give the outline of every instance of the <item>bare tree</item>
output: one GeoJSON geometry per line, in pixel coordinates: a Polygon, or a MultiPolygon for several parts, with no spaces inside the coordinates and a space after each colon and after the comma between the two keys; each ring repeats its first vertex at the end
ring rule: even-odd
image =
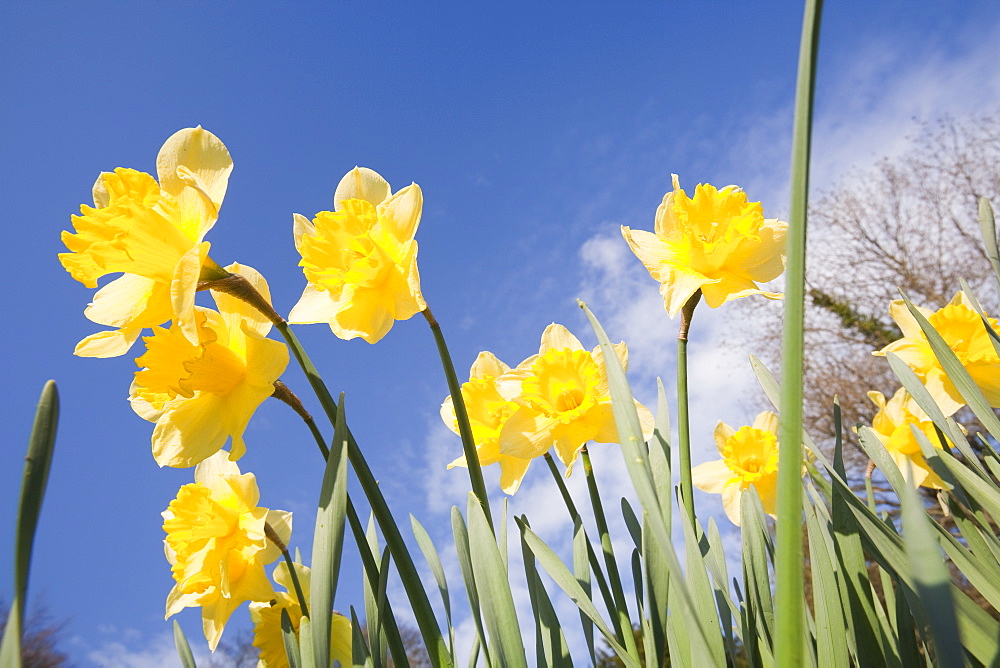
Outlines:
{"type": "MultiPolygon", "coordinates": [[[[890,397],[899,385],[884,359],[870,354],[902,336],[888,315],[888,305],[903,290],[915,304],[935,309],[945,306],[960,288],[960,279],[965,278],[990,314],[996,313],[997,294],[979,234],[977,207],[980,196],[1000,203],[1000,111],[958,120],[948,117],[923,125],[906,151],[896,159],[884,158],[871,169],[854,173],[811,204],[807,280],[805,404],[804,415],[806,429],[820,444],[831,445],[835,434],[832,405],[835,395],[840,400],[847,440],[854,436],[848,428],[859,422],[870,422],[876,410],[866,396],[873,389],[890,397]]],[[[776,368],[782,327],[777,315],[753,316],[760,323],[751,335],[757,355],[776,368]]],[[[862,463],[855,451],[854,468],[862,463]]]]}
{"type": "MultiPolygon", "coordinates": [[[[21,658],[23,666],[34,668],[56,668],[66,665],[67,656],[58,650],[57,645],[62,628],[62,624],[52,622],[45,607],[41,605],[35,605],[23,628],[23,635],[21,641],[21,658]]],[[[0,638],[5,628],[9,613],[9,605],[4,601],[0,601],[0,638]]]]}

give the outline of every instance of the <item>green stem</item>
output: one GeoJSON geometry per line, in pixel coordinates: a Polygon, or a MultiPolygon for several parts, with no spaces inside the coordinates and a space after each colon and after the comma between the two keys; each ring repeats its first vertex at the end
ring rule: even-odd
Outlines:
{"type": "Polygon", "coordinates": [[[801,666],[807,660],[803,580],[804,561],[802,545],[802,487],[800,478],[802,464],[803,372],[807,200],[809,183],[809,163],[816,61],[822,0],[806,0],[799,55],[791,170],[791,198],[788,235],[780,413],[776,552],[775,568],[776,582],[776,622],[775,666],[801,666]]]}
{"type": "MultiPolygon", "coordinates": [[[[435,667],[452,665],[447,647],[414,564],[382,493],[353,435],[346,426],[349,460],[367,498],[393,557],[430,658],[435,667]]],[[[332,425],[337,425],[337,405],[318,372],[289,326],[283,319],[274,323],[286,341],[313,389],[332,425]]]]}
{"type": "Polygon", "coordinates": [[[483,508],[489,527],[495,532],[486,488],[462,390],[462,386],[457,377],[452,360],[439,324],[428,306],[422,312],[430,327],[436,342],[452,400],[461,437],[472,489],[483,508]]]}
{"type": "MultiPolygon", "coordinates": [[[[609,613],[612,617],[617,631],[621,632],[618,628],[618,621],[614,613],[615,607],[612,595],[603,571],[603,568],[584,528],[584,532],[588,553],[588,560],[609,613]]],[[[546,452],[544,456],[574,524],[583,524],[581,517],[551,454],[546,452]]]]}
{"type": "Polygon", "coordinates": [[[701,298],[702,294],[700,288],[688,300],[682,308],[680,326],[677,338],[677,382],[678,428],[681,499],[692,525],[695,523],[695,515],[691,466],[687,350],[688,334],[694,310],[701,298]]]}
{"type": "Polygon", "coordinates": [[[267,538],[278,547],[288,567],[290,577],[293,584],[293,588],[300,605],[301,612],[304,617],[309,617],[309,611],[305,596],[299,580],[295,565],[287,548],[273,528],[269,524],[265,523],[265,534],[267,538]]]}
{"type": "Polygon", "coordinates": [[[639,660],[638,652],[627,607],[611,539],[602,503],[588,450],[585,444],[580,451],[586,479],[604,556],[618,620],[617,624],[623,637],[619,639],[630,655],[639,660]]]}

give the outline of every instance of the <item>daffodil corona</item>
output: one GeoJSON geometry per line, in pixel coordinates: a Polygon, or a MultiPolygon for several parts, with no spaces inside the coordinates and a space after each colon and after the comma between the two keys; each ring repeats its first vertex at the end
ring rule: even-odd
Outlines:
{"type": "Polygon", "coordinates": [[[780,294],[761,290],[756,283],[776,279],[784,271],[786,223],[775,219],[765,219],[760,202],[748,202],[746,194],[737,186],[728,186],[719,190],[709,184],[699,184],[692,199],[680,187],[677,175],[673,175],[673,190],[666,194],[656,213],[654,233],[622,227],[622,234],[632,250],[660,285],[660,291],[670,318],[700,289],[709,307],[715,308],[736,298],[757,294],[773,299],[780,298],[780,294]]]}
{"type": "MultiPolygon", "coordinates": [[[[286,562],[281,562],[275,567],[273,575],[275,582],[285,587],[286,591],[274,593],[274,597],[269,603],[253,602],[249,605],[251,619],[254,625],[254,635],[253,646],[258,648],[260,652],[258,665],[262,668],[289,668],[281,625],[281,610],[287,612],[294,631],[297,637],[303,614],[298,600],[293,592],[293,584],[286,562]]],[[[334,612],[331,616],[331,659],[340,662],[341,666],[352,666],[352,627],[350,619],[334,612]]],[[[304,595],[308,600],[310,589],[311,569],[295,562],[296,574],[304,595]]]]}
{"type": "MultiPolygon", "coordinates": [[[[994,348],[985,325],[965,293],[960,290],[947,306],[933,312],[927,308],[917,307],[953,351],[993,407],[1000,407],[1000,358],[994,348]]],[[[933,352],[919,325],[902,300],[896,300],[891,303],[889,311],[904,336],[873,354],[880,355],[892,352],[908,365],[921,380],[946,415],[951,415],[964,405],[965,401],[945,372],[933,352]]],[[[997,320],[989,318],[989,326],[997,332],[997,320]]]]}
{"type": "MultiPolygon", "coordinates": [[[[517,410],[518,404],[502,396],[497,385],[506,379],[504,375],[511,369],[491,353],[483,351],[479,354],[470,371],[470,380],[462,385],[462,393],[468,413],[480,465],[485,466],[499,462],[501,470],[500,486],[508,494],[515,494],[531,461],[501,453],[499,443],[500,432],[510,415],[517,410]]],[[[460,434],[452,397],[448,396],[442,404],[441,413],[442,420],[454,433],[460,434]]],[[[467,467],[465,455],[448,464],[449,469],[456,466],[467,467]]]]}
{"type": "Polygon", "coordinates": [[[887,402],[882,392],[872,391],[867,395],[879,410],[872,422],[872,429],[904,475],[909,475],[913,486],[924,486],[939,489],[943,487],[940,477],[931,470],[924,457],[919,443],[911,426],[922,432],[933,446],[940,449],[942,446],[933,423],[904,388],[900,388],[887,402]]]}
{"type": "MultiPolygon", "coordinates": [[[[526,460],[541,456],[552,446],[570,474],[580,450],[587,441],[606,443],[620,442],[613,415],[605,361],[599,347],[591,351],[585,350],[579,340],[562,325],[552,324],[543,331],[539,352],[502,376],[497,384],[500,394],[518,406],[499,430],[499,449],[501,454],[526,460]]],[[[645,441],[652,437],[653,419],[649,409],[635,401],[645,441]]],[[[627,368],[627,348],[623,342],[613,346],[623,368],[627,368]]]]}
{"type": "Polygon", "coordinates": [[[183,486],[164,512],[165,550],[176,583],[166,600],[166,618],[187,607],[201,607],[204,633],[211,649],[215,650],[231,613],[245,601],[270,601],[275,594],[263,568],[280,556],[280,549],[265,538],[265,523],[270,525],[281,540],[287,544],[291,531],[291,513],[258,507],[259,493],[254,474],[241,474],[237,465],[220,452],[199,464],[195,471],[195,482],[183,486]]]}
{"type": "Polygon", "coordinates": [[[371,169],[356,167],[341,180],[334,197],[334,211],[319,212],[312,222],[297,213],[294,217],[295,245],[302,257],[300,263],[308,283],[298,303],[293,307],[288,319],[291,324],[328,323],[335,334],[342,339],[362,338],[369,343],[376,343],[389,331],[395,320],[405,320],[426,308],[421,291],[416,261],[417,243],[414,238],[422,212],[422,194],[418,185],[411,184],[392,195],[388,182],[371,169]]]}
{"type": "Polygon", "coordinates": [[[172,320],[186,339],[196,344],[195,290],[204,270],[218,272],[218,267],[208,257],[209,243],[202,240],[217,220],[233,164],[227,149],[216,136],[200,127],[183,129],[170,137],[161,148],[156,160],[159,183],[150,174],[123,168],[101,174],[93,188],[94,207],[81,205],[81,215],[72,217],[75,233],[64,231],[61,239],[70,252],[59,254],[60,261],[75,279],[94,289],[98,279],[109,273],[124,272],[123,276],[105,285],[96,294],[84,314],[95,323],[118,328],[88,336],[75,348],[77,356],[108,357],[125,354],[144,329],[172,320]]]}
{"type": "MultiPolygon", "coordinates": [[[[232,438],[230,457],[236,461],[245,451],[243,433],[256,407],[274,393],[274,383],[284,371],[289,361],[288,349],[283,343],[266,338],[271,326],[270,321],[250,305],[230,295],[212,292],[220,312],[198,307],[196,314],[198,343],[192,344],[175,325],[168,329],[155,327],[153,336],[145,338],[147,352],[135,361],[142,369],[136,375],[130,393],[131,406],[142,418],[156,423],[152,438],[153,456],[160,466],[184,467],[194,465],[217,452],[232,438]]],[[[265,279],[251,267],[232,264],[226,270],[243,276],[269,301],[269,291],[265,279]]]]}
{"type": "Polygon", "coordinates": [[[720,421],[714,431],[715,442],[722,459],[704,463],[691,469],[693,485],[704,491],[721,495],[724,508],[728,518],[736,525],[740,525],[742,492],[753,484],[758,494],[765,512],[773,516],[776,512],[778,457],[778,444],[777,440],[778,418],[773,412],[762,412],[756,418],[752,426],[745,426],[737,430],[720,421]]]}

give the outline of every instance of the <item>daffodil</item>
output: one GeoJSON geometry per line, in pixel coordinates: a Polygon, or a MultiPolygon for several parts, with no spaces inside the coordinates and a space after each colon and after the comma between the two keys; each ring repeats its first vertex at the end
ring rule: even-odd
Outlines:
{"type": "Polygon", "coordinates": [[[376,343],[389,331],[395,320],[405,320],[427,308],[421,293],[416,261],[417,245],[414,237],[421,218],[422,194],[418,185],[412,184],[393,194],[387,181],[371,169],[356,167],[340,181],[334,197],[334,211],[319,212],[312,222],[297,213],[294,217],[294,234],[296,247],[302,257],[300,263],[308,283],[300,299],[289,315],[290,324],[328,323],[335,334],[342,339],[362,338],[369,343],[376,343]]]}
{"type": "MultiPolygon", "coordinates": [[[[1000,359],[990,340],[990,335],[965,293],[960,290],[948,305],[934,312],[921,306],[917,308],[929,321],[956,355],[966,370],[982,391],[991,406],[1000,407],[1000,359]]],[[[937,360],[918,323],[901,300],[894,300],[890,306],[890,313],[903,334],[902,338],[873,354],[882,355],[892,352],[911,368],[924,384],[945,415],[952,415],[966,403],[937,360]]],[[[990,327],[997,332],[997,320],[989,318],[990,327]]]]}
{"type": "Polygon", "coordinates": [[[195,482],[183,486],[164,512],[165,550],[176,583],[166,600],[166,618],[187,607],[201,607],[204,633],[210,648],[214,650],[232,612],[245,601],[270,601],[275,594],[263,567],[280,557],[280,549],[265,538],[265,523],[270,525],[281,540],[287,544],[291,531],[291,513],[258,507],[259,493],[254,474],[241,474],[236,463],[229,460],[224,452],[219,452],[198,465],[195,470],[195,482]]]}
{"type": "MultiPolygon", "coordinates": [[[[530,459],[525,459],[500,453],[499,435],[508,418],[518,409],[518,404],[502,396],[499,391],[498,384],[510,368],[491,353],[485,351],[480,353],[470,369],[470,380],[462,385],[462,394],[467,410],[480,465],[485,466],[499,462],[501,470],[500,487],[508,494],[515,494],[530,463],[530,459]]],[[[455,433],[460,434],[452,397],[448,396],[443,403],[440,411],[443,422],[455,433]]],[[[456,466],[467,467],[465,455],[448,464],[449,469],[456,466]]]]}
{"type": "Polygon", "coordinates": [[[101,174],[93,188],[94,207],[81,205],[81,215],[71,217],[75,233],[64,231],[61,239],[70,252],[59,254],[60,261],[75,279],[94,289],[98,279],[109,273],[125,272],[123,276],[105,285],[96,294],[84,314],[95,323],[117,328],[86,337],[76,347],[77,356],[108,357],[125,354],[144,329],[172,320],[191,343],[198,342],[194,300],[197,284],[204,268],[210,273],[219,269],[208,257],[209,243],[202,240],[217,220],[233,165],[228,150],[215,135],[199,127],[183,129],[170,137],[160,150],[156,160],[159,183],[150,174],[124,168],[101,174]]]}
{"type": "Polygon", "coordinates": [[[722,459],[704,463],[691,469],[693,485],[704,491],[715,494],[721,494],[724,508],[728,518],[736,525],[740,525],[742,492],[753,485],[759,495],[765,513],[775,516],[777,495],[778,449],[777,435],[778,418],[773,412],[762,412],[755,419],[752,426],[744,426],[737,430],[720,421],[714,431],[715,442],[722,459]]]}
{"type": "MultiPolygon", "coordinates": [[[[168,329],[155,327],[153,335],[145,338],[147,351],[135,361],[143,369],[136,373],[130,394],[131,406],[142,418],[157,423],[152,436],[153,456],[160,466],[184,467],[194,465],[217,452],[232,438],[230,457],[236,461],[245,451],[243,433],[255,409],[274,392],[274,383],[285,370],[290,358],[285,344],[266,338],[271,326],[270,321],[250,305],[232,296],[212,291],[219,312],[199,307],[196,312],[197,344],[192,344],[175,324],[168,329]]],[[[269,301],[269,291],[265,279],[251,267],[232,264],[226,270],[243,276],[269,301]]]]}
{"type": "Polygon", "coordinates": [[[770,299],[780,298],[780,294],[761,290],[756,283],[776,279],[784,271],[787,223],[774,219],[765,219],[760,202],[749,202],[743,190],[733,185],[719,190],[709,184],[699,184],[692,199],[680,187],[677,175],[673,175],[673,190],[666,194],[656,213],[654,233],[622,227],[622,234],[632,250],[660,285],[667,312],[672,318],[700,288],[709,307],[715,308],[730,300],[758,293],[770,299]]]}
{"type": "MultiPolygon", "coordinates": [[[[501,454],[526,460],[541,456],[552,446],[570,474],[580,449],[587,442],[616,443],[620,441],[613,415],[605,361],[599,347],[591,351],[585,350],[579,340],[563,326],[552,323],[542,334],[539,352],[502,376],[497,383],[500,395],[518,405],[499,431],[499,449],[501,454]]],[[[653,419],[649,409],[635,401],[645,441],[652,437],[653,419]]],[[[627,348],[623,342],[613,346],[623,367],[627,369],[627,348]]]]}
{"type": "MultiPolygon", "coordinates": [[[[281,627],[281,611],[286,610],[297,637],[302,615],[301,607],[295,593],[286,562],[281,562],[273,570],[274,581],[286,588],[285,592],[275,592],[274,597],[269,603],[250,602],[250,613],[254,628],[253,646],[260,650],[258,667],[263,668],[285,668],[289,667],[281,627]]],[[[331,616],[331,659],[340,662],[340,666],[351,666],[353,662],[352,655],[352,626],[349,618],[334,612],[331,616]]],[[[294,568],[304,595],[308,600],[310,588],[310,569],[296,562],[294,568]]]]}
{"type": "Polygon", "coordinates": [[[868,397],[879,410],[873,419],[872,426],[874,432],[902,472],[907,475],[907,470],[911,471],[911,481],[915,487],[922,486],[940,489],[944,486],[940,477],[931,470],[924,457],[918,441],[911,428],[911,424],[925,435],[932,445],[938,449],[942,447],[933,423],[904,388],[900,388],[887,402],[882,392],[872,391],[868,393],[868,397]]]}

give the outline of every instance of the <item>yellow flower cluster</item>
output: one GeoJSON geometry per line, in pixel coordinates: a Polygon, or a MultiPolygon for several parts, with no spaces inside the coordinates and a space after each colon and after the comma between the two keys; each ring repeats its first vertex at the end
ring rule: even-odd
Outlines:
{"type": "MultiPolygon", "coordinates": [[[[531,461],[553,447],[570,474],[579,452],[586,442],[617,443],[619,438],[613,415],[605,361],[599,347],[589,352],[563,325],[551,324],[543,331],[539,351],[512,370],[489,352],[480,353],[470,372],[470,381],[463,385],[462,394],[468,410],[478,456],[482,465],[500,462],[502,488],[508,495],[516,492],[531,461]]],[[[450,395],[442,405],[441,414],[446,425],[457,434],[459,429],[450,395]]],[[[653,417],[646,407],[636,402],[644,439],[652,437],[653,417]]],[[[623,342],[614,346],[620,363],[627,369],[627,348],[623,342]]],[[[448,466],[466,466],[465,457],[459,457],[448,466]]]]}

